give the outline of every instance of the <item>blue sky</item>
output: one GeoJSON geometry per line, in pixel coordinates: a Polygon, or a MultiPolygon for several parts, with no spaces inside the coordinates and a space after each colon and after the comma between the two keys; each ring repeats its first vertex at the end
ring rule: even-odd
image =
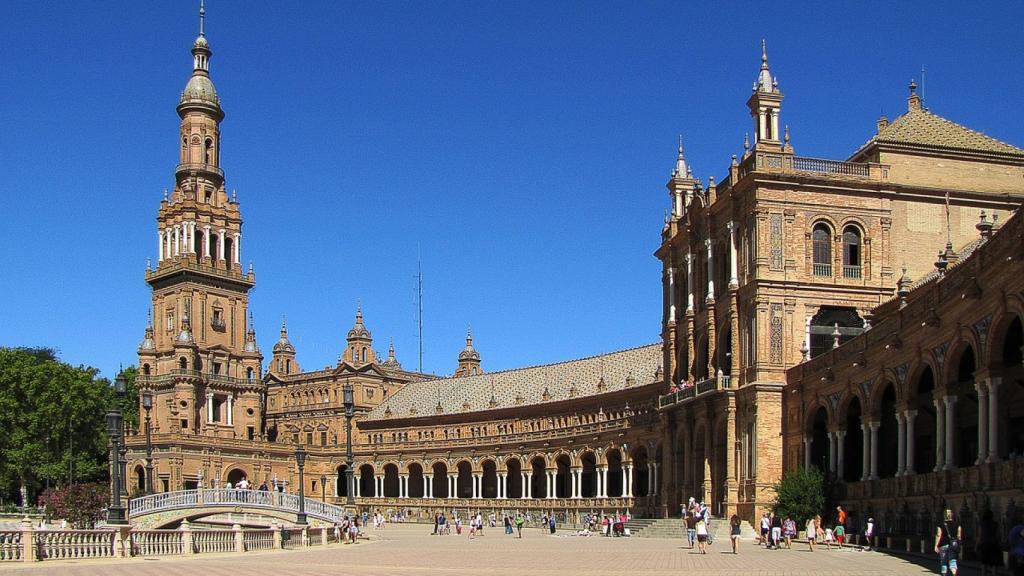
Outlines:
{"type": "MultiPolygon", "coordinates": [[[[225,110],[222,164],[244,214],[243,261],[253,260],[258,279],[251,301],[260,343],[267,357],[284,313],[304,369],[334,364],[360,298],[379,351],[393,338],[402,364],[416,367],[415,280],[418,250],[425,275],[425,370],[452,373],[468,324],[472,324],[485,369],[495,370],[590,355],[657,341],[660,328],[660,266],[655,258],[677,137],[681,132],[696,176],[721,178],[751,125],[745,101],[758,69],[760,40],[766,37],[771,66],[785,95],[782,118],[800,155],[843,159],[871,136],[880,112],[892,118],[906,110],[907,82],[925,67],[924,103],[940,115],[1019,146],[1024,145],[1023,3],[903,2],[815,2],[812,9],[800,4],[657,2],[277,2],[210,0],[207,5],[212,74],[225,110]]],[[[189,49],[197,31],[196,2],[5,1],[0,25],[0,189],[5,217],[0,228],[0,346],[53,346],[71,363],[97,366],[107,375],[134,361],[150,299],[142,274],[147,258],[155,258],[155,215],[163,189],[172,187],[179,119],[173,109],[192,69],[189,49]]]]}

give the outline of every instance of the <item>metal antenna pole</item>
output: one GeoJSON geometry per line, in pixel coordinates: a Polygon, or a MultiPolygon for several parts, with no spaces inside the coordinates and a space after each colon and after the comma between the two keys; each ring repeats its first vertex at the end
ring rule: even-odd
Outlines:
{"type": "Polygon", "coordinates": [[[420,249],[418,245],[418,271],[417,278],[418,284],[417,288],[418,292],[418,371],[423,374],[423,280],[420,249]]]}

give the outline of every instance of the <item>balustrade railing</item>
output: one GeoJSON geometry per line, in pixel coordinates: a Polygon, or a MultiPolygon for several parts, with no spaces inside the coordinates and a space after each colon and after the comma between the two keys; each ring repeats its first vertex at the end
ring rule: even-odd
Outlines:
{"type": "Polygon", "coordinates": [[[658,407],[663,408],[686,401],[693,399],[699,396],[720,390],[730,389],[732,387],[731,376],[723,374],[720,374],[713,377],[701,380],[692,385],[688,385],[674,392],[658,397],[658,407]]]}
{"type": "Polygon", "coordinates": [[[131,534],[131,552],[133,556],[154,556],[179,555],[183,553],[183,533],[179,530],[157,530],[133,530],[131,534]]]}
{"type": "Polygon", "coordinates": [[[193,544],[194,552],[199,553],[228,552],[235,551],[235,534],[233,530],[197,530],[192,532],[193,544]]]}
{"type": "Polygon", "coordinates": [[[20,531],[0,531],[0,562],[11,561],[22,561],[22,551],[23,547],[20,531]]]}
{"type": "Polygon", "coordinates": [[[839,161],[816,158],[793,156],[793,169],[798,171],[859,176],[870,177],[870,168],[869,164],[839,161]]]}
{"type": "Polygon", "coordinates": [[[79,559],[110,558],[114,556],[114,530],[40,530],[35,532],[37,556],[41,559],[79,559]]]}
{"type": "Polygon", "coordinates": [[[828,277],[832,277],[832,266],[829,264],[821,264],[815,263],[812,267],[814,276],[828,277]]]}
{"type": "Polygon", "coordinates": [[[268,550],[274,548],[274,530],[266,529],[264,530],[245,530],[243,536],[244,548],[246,551],[259,550],[268,550]]]}
{"type": "Polygon", "coordinates": [[[860,279],[862,276],[862,270],[861,266],[849,265],[843,265],[843,275],[845,278],[856,279],[860,279]]]}
{"type": "MultiPolygon", "coordinates": [[[[297,513],[299,509],[298,494],[256,490],[228,489],[202,489],[153,494],[132,499],[129,503],[129,518],[172,509],[220,506],[229,505],[282,510],[297,513]]],[[[345,513],[345,508],[306,497],[305,502],[305,512],[311,517],[330,522],[338,521],[345,513]]]]}

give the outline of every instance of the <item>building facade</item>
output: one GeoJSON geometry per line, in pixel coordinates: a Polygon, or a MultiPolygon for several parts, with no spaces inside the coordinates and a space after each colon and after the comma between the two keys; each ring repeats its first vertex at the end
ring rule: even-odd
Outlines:
{"type": "MultiPolygon", "coordinates": [[[[668,189],[672,208],[655,255],[664,264],[662,342],[554,364],[488,373],[469,333],[450,379],[404,370],[390,345],[386,357],[377,353],[360,307],[335,365],[304,372],[284,322],[266,365],[252,325],[248,296],[256,275],[241,265],[242,216],[237,197],[227,195],[220,157],[222,109],[209,73],[212,50],[202,29],[192,48],[193,70],[178,106],[181,147],[173,189],[159,205],[157,262],[144,273],[152,291],[152,315],[139,348],[139,387],[154,394],[151,418],[156,490],[170,491],[248,481],[288,491],[297,491],[296,447],[306,450],[305,494],[365,508],[403,509],[425,516],[442,509],[538,510],[570,515],[588,511],[628,511],[643,516],[673,516],[690,495],[709,502],[717,515],[738,512],[749,520],[773,499],[771,488],[786,467],[826,461],[839,476],[860,477],[838,447],[822,460],[821,433],[833,447],[844,430],[836,403],[826,401],[824,425],[810,408],[821,397],[812,378],[827,360],[870,340],[902,313],[891,300],[909,276],[925,276],[940,249],[947,264],[965,257],[952,248],[977,243],[977,213],[1003,222],[1024,198],[1024,152],[927,112],[912,85],[907,113],[892,121],[880,119],[874,137],[844,161],[797,156],[780,112],[784,98],[762,48],[761,67],[748,102],[754,139],[730,160],[726,177],[704,183],[691,174],[681,143],[668,189]],[[354,399],[350,422],[344,402],[347,389],[354,399]]],[[[145,488],[145,436],[129,436],[129,473],[137,492],[145,488]]],[[[997,431],[985,437],[999,455],[1015,444],[997,431]]],[[[850,484],[848,497],[866,499],[875,493],[871,484],[850,484]]],[[[973,260],[966,258],[933,284],[946,285],[973,260]]],[[[1013,332],[994,310],[985,328],[1013,332]]],[[[864,423],[878,414],[863,391],[864,423]]],[[[929,449],[899,455],[904,467],[929,449]]],[[[899,382],[892,387],[898,403],[910,397],[899,382]]],[[[1019,227],[1014,218],[993,239],[1019,227]]],[[[980,447],[973,445],[954,450],[955,458],[980,447]]],[[[979,306],[962,305],[965,315],[979,313],[979,306]]],[[[937,366],[933,389],[945,386],[937,366]]],[[[907,406],[899,404],[905,428],[907,406]]]]}

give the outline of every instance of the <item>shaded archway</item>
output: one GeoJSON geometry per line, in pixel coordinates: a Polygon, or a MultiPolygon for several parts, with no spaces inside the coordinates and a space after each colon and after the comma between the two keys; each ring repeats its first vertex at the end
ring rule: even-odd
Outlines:
{"type": "Polygon", "coordinates": [[[606,455],[607,467],[607,481],[606,494],[610,497],[620,497],[623,495],[622,474],[622,459],[621,452],[616,448],[608,450],[606,455]]]}
{"type": "Polygon", "coordinates": [[[732,363],[732,341],[731,328],[720,333],[716,350],[717,361],[715,363],[717,370],[721,371],[726,376],[730,375],[732,363]]]}
{"type": "Polygon", "coordinates": [[[633,478],[632,479],[632,493],[634,497],[644,497],[648,495],[650,475],[648,466],[649,460],[647,450],[645,446],[641,446],[632,451],[633,478]]]}
{"type": "Polygon", "coordinates": [[[580,460],[582,465],[581,482],[581,497],[588,498],[592,498],[597,496],[596,457],[593,452],[587,451],[581,455],[580,460]]]}
{"type": "Polygon", "coordinates": [[[820,406],[814,412],[807,431],[807,434],[811,441],[809,446],[810,452],[809,462],[811,466],[815,466],[824,473],[829,473],[830,446],[828,436],[828,418],[827,411],[824,406],[820,406]]]}
{"type": "Polygon", "coordinates": [[[846,426],[846,433],[844,439],[844,460],[843,479],[849,482],[855,482],[861,480],[864,476],[863,449],[864,445],[863,438],[863,432],[862,407],[859,397],[854,396],[847,405],[845,422],[846,426]]]}
{"type": "Polygon", "coordinates": [[[506,498],[524,498],[523,489],[522,466],[521,461],[517,458],[510,458],[506,460],[506,498]]]}
{"type": "Polygon", "coordinates": [[[572,496],[571,463],[570,457],[566,454],[561,454],[556,459],[555,494],[556,498],[568,498],[572,496]]]}
{"type": "Polygon", "coordinates": [[[544,458],[540,456],[536,456],[530,461],[531,471],[531,494],[532,498],[547,498],[547,491],[546,464],[544,458]]]}
{"type": "Polygon", "coordinates": [[[933,371],[930,366],[924,366],[917,380],[915,395],[912,402],[916,414],[913,421],[914,435],[914,450],[912,466],[913,472],[920,473],[932,472],[936,467],[936,455],[937,445],[935,432],[936,428],[936,409],[934,401],[935,384],[933,371]]]}
{"type": "Polygon", "coordinates": [[[717,422],[714,427],[715,433],[712,439],[712,449],[713,453],[710,459],[712,463],[710,468],[711,474],[711,501],[707,503],[712,506],[713,513],[722,514],[725,509],[724,505],[727,495],[727,470],[729,454],[728,437],[726,426],[728,426],[726,418],[716,418],[717,422]]]}
{"type": "Polygon", "coordinates": [[[498,489],[497,466],[493,460],[488,459],[484,461],[482,465],[481,488],[481,497],[486,498],[498,498],[498,489]]]}
{"type": "Polygon", "coordinates": [[[710,367],[710,362],[707,338],[703,337],[700,341],[695,359],[696,363],[694,367],[695,381],[699,382],[708,378],[710,367]]]}
{"type": "Polygon", "coordinates": [[[458,463],[457,468],[456,497],[461,498],[473,498],[473,480],[472,467],[469,462],[464,460],[458,463]]]}
{"type": "Polygon", "coordinates": [[[991,416],[997,419],[996,454],[1003,459],[1024,455],[1024,366],[1021,361],[1024,354],[1024,332],[1020,318],[1013,318],[1001,340],[1002,348],[1001,356],[1002,380],[997,389],[997,413],[991,416]]]}
{"type": "Polygon", "coordinates": [[[827,306],[822,306],[812,318],[809,328],[810,344],[810,355],[814,357],[832,349],[835,344],[835,334],[838,329],[839,335],[838,341],[841,345],[863,332],[864,321],[853,308],[847,308],[827,306]]]}
{"type": "Polygon", "coordinates": [[[234,468],[229,471],[226,477],[226,482],[230,483],[232,487],[237,487],[241,480],[247,477],[245,471],[238,468],[234,468]]]}
{"type": "Polygon", "coordinates": [[[144,467],[140,465],[136,465],[134,469],[135,481],[135,494],[144,494],[146,491],[146,476],[144,467]]]}
{"type": "Polygon", "coordinates": [[[447,465],[442,462],[435,462],[432,467],[433,474],[432,485],[432,495],[436,498],[449,498],[449,486],[447,465]]]}
{"type": "Polygon", "coordinates": [[[408,479],[407,496],[411,498],[423,498],[425,494],[424,473],[422,465],[418,463],[411,463],[408,467],[408,479]]]}
{"type": "Polygon", "coordinates": [[[386,464],[383,469],[384,474],[383,485],[383,497],[398,497],[400,492],[399,483],[399,473],[397,465],[393,464],[386,464]]]}
{"type": "Polygon", "coordinates": [[[878,474],[880,478],[894,477],[898,469],[898,457],[899,429],[896,417],[896,395],[895,388],[891,382],[886,384],[883,389],[879,406],[878,420],[879,424],[877,448],[879,452],[877,456],[878,474]]]}
{"type": "Polygon", "coordinates": [[[693,467],[693,492],[692,496],[699,501],[704,501],[706,496],[705,489],[706,472],[709,464],[707,459],[708,455],[706,449],[706,434],[704,426],[700,425],[696,430],[694,435],[692,451],[693,457],[692,463],[693,467]]]}
{"type": "Polygon", "coordinates": [[[374,469],[372,465],[368,464],[364,464],[359,469],[359,496],[364,497],[376,497],[374,469]]]}
{"type": "Polygon", "coordinates": [[[348,486],[346,473],[348,469],[348,465],[341,464],[336,469],[335,494],[339,497],[348,497],[348,486]]]}
{"type": "Polygon", "coordinates": [[[975,464],[978,454],[978,396],[975,387],[974,373],[977,368],[976,357],[973,348],[969,345],[964,348],[957,363],[956,382],[950,383],[948,393],[956,398],[955,413],[953,425],[954,431],[953,462],[956,467],[967,467],[975,464]]]}

